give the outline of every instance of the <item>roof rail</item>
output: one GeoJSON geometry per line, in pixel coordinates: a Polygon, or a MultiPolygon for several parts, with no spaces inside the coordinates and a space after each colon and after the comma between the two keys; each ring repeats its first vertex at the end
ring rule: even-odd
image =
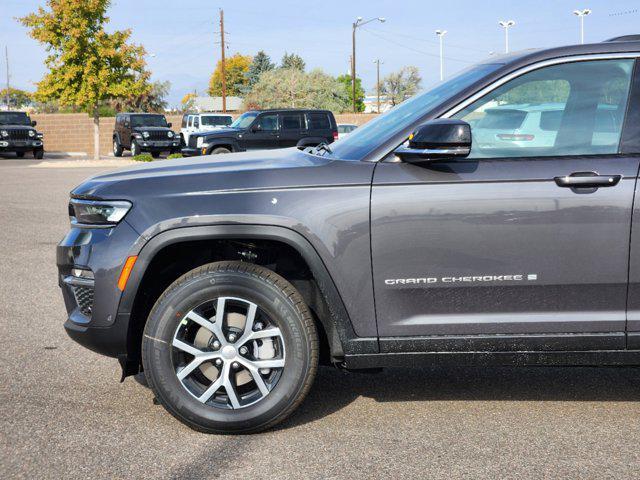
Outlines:
{"type": "Polygon", "coordinates": [[[640,34],[633,34],[631,35],[625,35],[612,38],[604,41],[605,42],[625,42],[636,41],[640,41],[640,34]]]}

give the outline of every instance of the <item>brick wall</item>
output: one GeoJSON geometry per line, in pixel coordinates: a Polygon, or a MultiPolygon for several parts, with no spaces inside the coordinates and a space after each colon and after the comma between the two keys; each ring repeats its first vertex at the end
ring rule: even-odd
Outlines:
{"type": "MultiPolygon", "coordinates": [[[[93,156],[93,119],[83,113],[77,114],[33,114],[32,119],[37,121],[37,130],[44,133],[45,149],[52,152],[74,152],[83,153],[89,156],[93,156]]],[[[100,147],[101,155],[112,155],[112,135],[115,119],[111,117],[101,117],[100,122],[100,147]]],[[[376,114],[336,114],[337,123],[349,123],[361,125],[376,117],[376,114]]],[[[172,123],[173,130],[179,133],[182,115],[166,115],[167,121],[172,123]]]]}

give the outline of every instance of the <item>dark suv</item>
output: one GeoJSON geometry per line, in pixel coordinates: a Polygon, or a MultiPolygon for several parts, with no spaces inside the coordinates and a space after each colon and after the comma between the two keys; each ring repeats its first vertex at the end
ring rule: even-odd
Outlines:
{"type": "Polygon", "coordinates": [[[319,362],[354,370],[393,366],[444,365],[640,365],[640,190],[636,187],[640,162],[640,41],[632,40],[540,50],[492,58],[404,102],[331,145],[309,150],[289,149],[231,154],[226,158],[167,161],[94,177],[72,191],[70,204],[71,230],[57,250],[59,277],[69,316],[65,326],[70,336],[90,349],[119,359],[125,376],[143,371],[158,401],[183,423],[204,432],[247,432],[265,429],[281,421],[298,406],[310,388],[319,362]],[[495,105],[518,111],[536,104],[563,114],[526,122],[482,120],[495,105]]]}
{"type": "Polygon", "coordinates": [[[338,138],[337,125],[332,111],[321,110],[285,109],[279,110],[248,111],[241,115],[227,128],[223,128],[217,131],[198,133],[190,135],[187,147],[182,150],[184,155],[217,154],[251,150],[283,148],[290,147],[314,147],[322,143],[329,144],[338,138]]]}
{"type": "Polygon", "coordinates": [[[44,154],[43,135],[35,130],[36,122],[31,120],[29,116],[24,112],[14,111],[0,111],[0,154],[14,152],[18,158],[23,158],[26,152],[32,152],[34,158],[38,159],[42,159],[44,154]]]}
{"type": "Polygon", "coordinates": [[[165,116],[160,114],[134,113],[119,113],[116,117],[113,135],[113,152],[115,157],[121,157],[125,150],[130,150],[133,157],[143,152],[150,152],[154,158],[158,158],[162,152],[173,153],[180,151],[180,137],[171,128],[172,124],[167,122],[165,116]]]}

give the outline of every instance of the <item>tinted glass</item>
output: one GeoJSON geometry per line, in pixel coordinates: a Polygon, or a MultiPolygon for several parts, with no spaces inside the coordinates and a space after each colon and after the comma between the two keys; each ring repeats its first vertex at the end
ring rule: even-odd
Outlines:
{"type": "Polygon", "coordinates": [[[257,116],[259,112],[246,112],[229,125],[234,128],[248,128],[257,116]]]}
{"type": "Polygon", "coordinates": [[[521,76],[499,87],[454,116],[469,122],[472,126],[473,141],[470,158],[485,158],[609,154],[617,153],[620,139],[634,61],[630,59],[575,62],[543,68],[521,76]],[[526,116],[519,126],[515,127],[516,121],[494,121],[491,117],[495,111],[510,111],[526,112],[526,116]]]}
{"type": "Polygon", "coordinates": [[[232,118],[228,116],[218,116],[209,115],[201,117],[201,121],[203,126],[229,126],[232,122],[232,118]]]}
{"type": "Polygon", "coordinates": [[[199,128],[200,124],[199,118],[196,115],[193,120],[193,124],[194,128],[199,128]]]}
{"type": "Polygon", "coordinates": [[[331,130],[331,123],[327,113],[310,113],[307,114],[308,128],[315,130],[331,130]]]}
{"type": "Polygon", "coordinates": [[[264,131],[274,131],[278,129],[278,114],[264,114],[259,117],[257,121],[257,125],[264,131]]]}
{"type": "Polygon", "coordinates": [[[5,125],[30,125],[31,121],[27,114],[23,112],[0,112],[0,124],[5,125]]]}
{"type": "Polygon", "coordinates": [[[501,129],[515,129],[521,126],[527,114],[527,112],[519,110],[511,110],[507,109],[503,110],[495,109],[493,110],[487,110],[484,117],[478,121],[477,126],[478,128],[501,129]]]}
{"type": "Polygon", "coordinates": [[[131,115],[131,127],[140,127],[144,126],[153,127],[167,127],[167,123],[166,118],[162,115],[131,115]]]}
{"type": "Polygon", "coordinates": [[[181,123],[182,128],[186,128],[187,124],[188,115],[183,115],[182,120],[182,125],[181,123]]]}
{"type": "Polygon", "coordinates": [[[438,84],[431,89],[406,100],[389,111],[353,131],[350,135],[331,144],[332,155],[342,159],[360,160],[380,145],[383,140],[390,139],[404,131],[408,130],[412,125],[443,101],[458,94],[458,93],[502,66],[498,64],[481,64],[466,70],[449,80],[438,84]]]}
{"type": "Polygon", "coordinates": [[[299,114],[283,114],[281,117],[281,128],[284,130],[298,130],[302,128],[302,116],[299,114]]]}

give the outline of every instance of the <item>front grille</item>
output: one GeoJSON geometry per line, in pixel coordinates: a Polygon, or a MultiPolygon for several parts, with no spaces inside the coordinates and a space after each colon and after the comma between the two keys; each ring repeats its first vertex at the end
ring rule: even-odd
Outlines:
{"type": "Polygon", "coordinates": [[[157,141],[158,140],[169,140],[168,133],[167,131],[149,131],[149,140],[157,141]]]}
{"type": "Polygon", "coordinates": [[[189,147],[192,148],[196,148],[197,146],[197,139],[198,137],[191,135],[189,138],[189,147]]]}
{"type": "Polygon", "coordinates": [[[94,289],[90,287],[74,285],[72,287],[76,301],[78,305],[80,310],[83,314],[87,316],[91,316],[92,309],[93,305],[94,295],[94,289]]]}
{"type": "Polygon", "coordinates": [[[27,140],[30,138],[28,134],[29,133],[29,129],[11,129],[13,130],[8,130],[10,140],[27,140]]]}

